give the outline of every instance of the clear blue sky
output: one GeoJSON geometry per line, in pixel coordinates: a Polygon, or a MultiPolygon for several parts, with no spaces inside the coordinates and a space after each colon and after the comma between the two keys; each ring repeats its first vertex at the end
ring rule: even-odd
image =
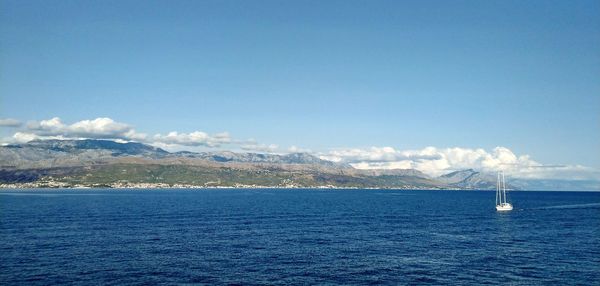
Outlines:
{"type": "Polygon", "coordinates": [[[544,163],[573,164],[600,167],[600,1],[206,1],[1,1],[0,7],[0,117],[12,117],[23,121],[46,119],[57,116],[67,123],[104,116],[133,125],[137,130],[149,133],[204,131],[211,133],[227,131],[237,138],[254,138],[261,142],[321,150],[338,147],[392,146],[407,149],[427,146],[485,148],[505,146],[520,154],[527,154],[544,163]]]}

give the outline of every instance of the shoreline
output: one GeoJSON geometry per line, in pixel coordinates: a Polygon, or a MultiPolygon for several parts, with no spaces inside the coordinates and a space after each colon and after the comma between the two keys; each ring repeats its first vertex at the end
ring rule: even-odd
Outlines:
{"type": "Polygon", "coordinates": [[[427,190],[432,191],[439,190],[472,191],[476,189],[451,189],[417,188],[399,188],[377,187],[354,187],[324,186],[121,186],[117,187],[111,186],[77,186],[73,187],[61,186],[54,186],[50,187],[44,186],[8,186],[4,185],[0,186],[0,190],[8,190],[12,189],[14,190],[33,189],[48,190],[59,189],[82,190],[107,190],[111,189],[116,190],[138,190],[149,189],[153,190],[186,189],[192,190],[211,189],[277,189],[314,190],[318,189],[325,190],[427,190]]]}
{"type": "MultiPolygon", "coordinates": [[[[151,191],[160,190],[188,190],[192,191],[211,190],[330,190],[334,191],[339,190],[371,190],[394,191],[446,191],[489,192],[495,192],[495,190],[483,189],[455,189],[441,188],[437,189],[429,188],[391,188],[369,187],[293,187],[271,186],[248,186],[244,187],[224,186],[211,186],[207,187],[201,186],[175,187],[96,187],[12,187],[0,186],[0,191],[8,191],[12,190],[17,191],[26,190],[39,191],[66,190],[88,190],[92,191],[101,190],[111,191],[132,190],[147,190],[151,191]]],[[[574,191],[554,190],[509,190],[512,192],[600,192],[600,190],[578,190],[574,191]]]]}

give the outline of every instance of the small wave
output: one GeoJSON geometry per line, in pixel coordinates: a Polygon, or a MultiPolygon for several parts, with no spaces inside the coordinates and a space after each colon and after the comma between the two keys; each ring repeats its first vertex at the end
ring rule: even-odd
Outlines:
{"type": "Polygon", "coordinates": [[[589,203],[585,204],[577,204],[563,205],[549,206],[537,208],[531,208],[535,210],[550,209],[570,209],[583,208],[587,208],[600,207],[600,203],[589,203]]]}
{"type": "Polygon", "coordinates": [[[434,233],[430,233],[435,236],[451,239],[464,241],[471,240],[473,239],[470,236],[458,234],[440,233],[434,233]]]}
{"type": "Polygon", "coordinates": [[[405,193],[387,192],[378,192],[373,194],[379,195],[396,196],[413,196],[417,194],[409,193],[405,193]]]}

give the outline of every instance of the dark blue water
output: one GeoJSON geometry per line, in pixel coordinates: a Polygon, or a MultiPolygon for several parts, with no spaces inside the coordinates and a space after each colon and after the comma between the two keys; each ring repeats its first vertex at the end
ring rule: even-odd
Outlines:
{"type": "Polygon", "coordinates": [[[202,284],[515,284],[531,285],[600,284],[600,193],[562,192],[511,192],[515,210],[509,213],[497,213],[494,208],[494,192],[432,191],[330,190],[176,190],[154,191],[99,190],[0,191],[0,285],[66,283],[87,284],[197,283],[202,284]]]}

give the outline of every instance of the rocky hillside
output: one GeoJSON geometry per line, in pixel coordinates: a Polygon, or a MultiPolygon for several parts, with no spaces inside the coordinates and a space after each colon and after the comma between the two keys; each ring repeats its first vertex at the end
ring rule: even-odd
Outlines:
{"type": "Polygon", "coordinates": [[[466,170],[456,171],[441,176],[436,179],[443,183],[461,188],[468,189],[496,189],[496,177],[492,175],[479,172],[475,171],[472,169],[468,169],[466,170]]]}
{"type": "Polygon", "coordinates": [[[23,144],[0,146],[0,169],[24,169],[68,167],[100,164],[106,163],[112,159],[119,157],[134,156],[148,158],[163,158],[169,156],[170,153],[162,149],[139,143],[122,143],[106,140],[36,140],[23,144]]]}
{"type": "MultiPolygon", "coordinates": [[[[324,160],[307,153],[277,154],[239,153],[226,151],[216,152],[171,152],[141,143],[122,143],[106,140],[45,140],[5,146],[0,146],[0,185],[7,187],[70,187],[77,186],[108,187],[157,186],[161,187],[180,186],[213,187],[217,186],[310,187],[396,188],[403,189],[495,189],[496,176],[469,169],[450,173],[439,177],[431,177],[417,170],[357,170],[348,165],[324,160]]],[[[542,189],[550,189],[550,183],[545,181],[539,184],[525,180],[515,180],[518,184],[508,186],[509,188],[542,189]]],[[[580,187],[598,186],[597,182],[588,182],[580,187]]]]}
{"type": "Polygon", "coordinates": [[[0,183],[9,184],[28,184],[32,186],[105,186],[113,187],[149,184],[164,186],[184,185],[189,186],[224,186],[327,187],[396,188],[432,188],[449,187],[415,170],[371,171],[357,170],[348,165],[326,161],[307,153],[277,154],[237,153],[225,151],[196,153],[192,152],[170,152],[140,143],[122,143],[105,140],[46,140],[0,147],[0,183]]]}
{"type": "Polygon", "coordinates": [[[198,153],[183,151],[185,152],[178,152],[171,154],[174,156],[178,156],[182,157],[200,159],[209,161],[225,163],[226,162],[249,163],[287,164],[310,164],[331,167],[344,167],[349,168],[349,165],[341,165],[328,161],[326,161],[306,153],[293,153],[284,155],[252,153],[236,153],[228,151],[216,152],[206,152],[198,153]]]}

